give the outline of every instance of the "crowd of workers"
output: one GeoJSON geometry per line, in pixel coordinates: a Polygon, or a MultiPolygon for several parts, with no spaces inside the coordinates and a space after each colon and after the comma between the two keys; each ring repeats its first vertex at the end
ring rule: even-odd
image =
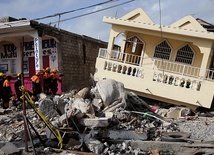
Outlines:
{"type": "MultiPolygon", "coordinates": [[[[39,100],[38,99],[38,95],[42,92],[42,88],[43,88],[43,92],[48,95],[56,95],[56,94],[58,90],[58,82],[60,75],[56,72],[58,72],[57,69],[53,69],[52,72],[50,67],[44,68],[41,74],[40,71],[38,71],[31,77],[32,85],[32,91],[28,91],[32,94],[32,99],[35,101],[39,100]],[[41,81],[43,78],[43,86],[42,85],[41,81]],[[42,79],[41,75],[43,75],[43,77],[42,79]]],[[[23,84],[22,83],[22,74],[20,73],[17,74],[15,83],[14,84],[15,93],[12,92],[10,81],[11,81],[12,77],[10,74],[6,74],[6,75],[1,72],[0,73],[0,99],[2,102],[2,108],[5,109],[9,108],[9,102],[11,99],[14,105],[20,104],[19,103],[23,100],[21,99],[22,93],[22,92],[20,88],[23,84]]]]}

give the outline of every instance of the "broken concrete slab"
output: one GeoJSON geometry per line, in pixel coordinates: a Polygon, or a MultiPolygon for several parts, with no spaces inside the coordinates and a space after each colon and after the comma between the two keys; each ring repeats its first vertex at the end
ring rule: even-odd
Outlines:
{"type": "Polygon", "coordinates": [[[168,110],[170,111],[167,113],[167,118],[175,118],[175,119],[187,116],[190,112],[190,109],[189,108],[181,107],[172,107],[168,110]]]}
{"type": "Polygon", "coordinates": [[[109,124],[110,119],[106,117],[101,117],[97,118],[84,118],[79,121],[81,125],[92,128],[97,127],[107,127],[109,124]]]}
{"type": "Polygon", "coordinates": [[[20,150],[12,143],[6,143],[1,149],[2,153],[3,151],[5,155],[11,155],[16,154],[17,155],[21,155],[21,150],[20,150]]]}
{"type": "Polygon", "coordinates": [[[124,84],[120,82],[116,81],[112,79],[103,79],[105,80],[101,80],[97,82],[96,87],[100,95],[105,106],[107,106],[114,102],[114,101],[121,100],[121,102],[125,102],[126,96],[125,87],[124,89],[124,84]]]}
{"type": "Polygon", "coordinates": [[[148,133],[144,132],[139,134],[134,131],[120,130],[108,130],[109,134],[109,138],[111,139],[120,140],[147,140],[148,138],[148,133]]]}

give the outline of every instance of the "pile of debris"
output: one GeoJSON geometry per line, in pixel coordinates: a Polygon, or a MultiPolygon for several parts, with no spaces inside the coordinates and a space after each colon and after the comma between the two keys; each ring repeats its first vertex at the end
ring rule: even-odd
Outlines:
{"type": "MultiPolygon", "coordinates": [[[[185,107],[177,107],[163,108],[164,106],[157,103],[149,104],[132,92],[125,91],[123,84],[111,79],[105,79],[97,82],[93,88],[84,88],[79,91],[73,90],[60,96],[47,96],[41,93],[39,101],[35,103],[38,108],[28,106],[26,116],[31,125],[30,132],[28,139],[32,139],[33,143],[28,141],[28,145],[40,154],[64,154],[68,153],[75,154],[101,154],[105,155],[122,154],[138,154],[145,155],[174,154],[203,153],[213,153],[214,146],[212,142],[214,138],[213,132],[214,126],[212,117],[201,117],[202,114],[185,107]],[[62,138],[62,147],[60,150],[59,140],[50,127],[43,121],[47,119],[59,131],[62,138]],[[38,115],[37,110],[45,116],[45,119],[38,115]]],[[[0,145],[1,151],[6,154],[19,153],[25,149],[24,125],[23,113],[21,109],[15,109],[1,110],[0,123],[0,145]]]]}

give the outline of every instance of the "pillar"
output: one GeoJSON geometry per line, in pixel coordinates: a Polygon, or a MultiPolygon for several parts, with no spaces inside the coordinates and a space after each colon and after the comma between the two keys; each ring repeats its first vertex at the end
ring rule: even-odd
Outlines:
{"type": "Polygon", "coordinates": [[[38,36],[34,36],[34,46],[35,60],[35,70],[38,71],[42,71],[43,67],[42,51],[42,38],[37,35],[38,36]]]}

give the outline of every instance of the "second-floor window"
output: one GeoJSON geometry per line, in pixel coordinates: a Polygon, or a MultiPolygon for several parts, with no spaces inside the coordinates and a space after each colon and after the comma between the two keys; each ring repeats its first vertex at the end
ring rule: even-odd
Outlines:
{"type": "Polygon", "coordinates": [[[192,64],[194,55],[194,53],[190,46],[187,44],[179,49],[178,50],[176,55],[175,62],[179,62],[187,64],[192,64]]]}
{"type": "Polygon", "coordinates": [[[165,39],[164,41],[163,41],[160,43],[155,47],[154,56],[155,58],[159,58],[169,60],[171,52],[171,48],[165,39]]]}

